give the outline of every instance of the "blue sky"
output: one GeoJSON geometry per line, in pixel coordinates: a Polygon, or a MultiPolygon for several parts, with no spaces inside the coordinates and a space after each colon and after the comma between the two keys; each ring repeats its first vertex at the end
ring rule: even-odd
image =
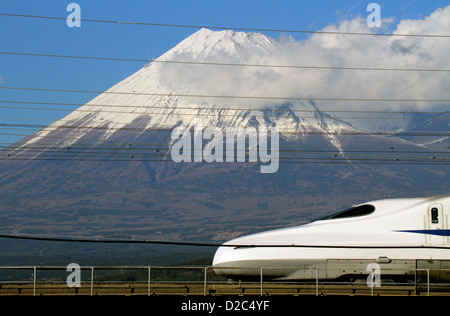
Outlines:
{"type": "MultiPolygon", "coordinates": [[[[376,1],[347,1],[343,0],[329,1],[312,0],[304,1],[268,1],[264,0],[252,1],[170,0],[160,1],[124,0],[83,0],[75,1],[23,0],[7,1],[0,1],[0,13],[61,17],[65,18],[70,14],[66,10],[68,3],[75,2],[81,6],[81,19],[90,19],[171,24],[211,26],[234,28],[281,29],[316,31],[335,23],[360,16],[365,18],[369,13],[365,10],[368,4],[376,1]]],[[[198,30],[194,28],[147,26],[87,22],[83,21],[80,28],[69,28],[64,20],[57,20],[4,16],[0,16],[0,52],[14,52],[140,59],[150,59],[158,57],[198,30]]],[[[0,53],[0,86],[15,87],[87,90],[104,91],[143,67],[144,62],[106,61],[8,55],[0,53]]],[[[422,19],[441,7],[448,5],[448,1],[411,0],[407,1],[378,1],[382,18],[393,18],[394,23],[406,19],[422,19]]],[[[94,98],[95,94],[25,91],[0,89],[0,101],[85,103],[94,98]]],[[[64,116],[70,112],[25,110],[1,108],[2,105],[21,105],[0,102],[0,123],[14,123],[47,124],[64,116]]],[[[22,137],[3,134],[8,133],[26,134],[32,131],[0,129],[0,143],[10,143],[22,137]]],[[[291,34],[299,40],[306,38],[304,34],[291,34]]],[[[267,34],[276,38],[281,34],[272,32],[267,34]]],[[[442,34],[449,34],[450,30],[442,30],[442,34]]]]}

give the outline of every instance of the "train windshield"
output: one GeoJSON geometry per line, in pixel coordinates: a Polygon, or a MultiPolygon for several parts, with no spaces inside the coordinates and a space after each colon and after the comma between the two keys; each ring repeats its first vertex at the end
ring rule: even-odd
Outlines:
{"type": "Polygon", "coordinates": [[[313,220],[314,221],[324,220],[337,219],[356,217],[358,217],[368,215],[374,212],[376,208],[372,205],[367,204],[354,207],[349,208],[342,211],[313,220]]]}

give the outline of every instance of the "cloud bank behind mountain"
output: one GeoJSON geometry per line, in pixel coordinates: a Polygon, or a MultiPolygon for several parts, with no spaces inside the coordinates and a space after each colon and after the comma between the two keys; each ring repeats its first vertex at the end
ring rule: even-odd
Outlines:
{"type": "MultiPolygon", "coordinates": [[[[190,50],[179,50],[170,56],[171,60],[201,62],[258,65],[309,66],[320,68],[273,67],[167,64],[159,65],[164,68],[162,81],[167,89],[176,93],[187,92],[203,95],[226,96],[247,96],[251,99],[228,98],[218,98],[215,102],[235,106],[271,107],[289,102],[294,103],[289,98],[311,98],[323,110],[378,110],[382,111],[399,110],[410,110],[421,111],[450,106],[448,102],[398,101],[340,101],[319,99],[372,99],[395,100],[448,100],[450,88],[449,72],[441,71],[450,69],[449,55],[450,49],[450,38],[429,36],[396,36],[406,34],[413,35],[450,34],[450,6],[437,10],[428,17],[418,20],[403,20],[395,25],[392,18],[383,19],[382,29],[391,29],[395,36],[334,34],[315,33],[303,41],[296,41],[292,36],[284,35],[277,39],[266,38],[256,47],[245,47],[245,41],[252,41],[252,37],[262,34],[247,34],[247,38],[241,42],[227,43],[223,39],[218,39],[213,48],[209,47],[207,54],[201,48],[190,45],[190,50]],[[330,69],[321,67],[373,68],[378,70],[356,69],[330,69]],[[254,97],[276,97],[273,99],[252,99],[254,97]],[[420,69],[428,71],[404,71],[404,69],[420,69]],[[218,47],[216,54],[210,52],[218,47]]],[[[368,28],[365,18],[360,17],[349,20],[344,20],[335,25],[331,25],[320,31],[347,33],[372,33],[380,30],[368,28]]]]}

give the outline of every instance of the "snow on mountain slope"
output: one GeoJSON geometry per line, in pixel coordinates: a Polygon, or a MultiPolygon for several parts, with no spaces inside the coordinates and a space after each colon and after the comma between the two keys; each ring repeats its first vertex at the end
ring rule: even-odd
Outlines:
{"type": "MultiPolygon", "coordinates": [[[[313,103],[294,99],[262,98],[261,89],[276,82],[280,75],[280,69],[268,67],[237,66],[241,64],[270,63],[271,59],[281,47],[277,41],[263,34],[228,31],[214,31],[202,29],[183,41],[156,60],[114,86],[77,110],[33,135],[24,145],[30,145],[48,136],[56,146],[70,146],[84,137],[93,138],[100,142],[104,141],[127,128],[144,131],[150,129],[171,129],[180,125],[190,127],[201,118],[203,126],[225,127],[266,126],[276,126],[282,135],[288,138],[299,137],[309,131],[319,131],[327,135],[334,146],[340,147],[335,135],[346,130],[369,130],[380,126],[378,120],[370,119],[365,121],[358,118],[340,119],[323,112],[313,103]],[[205,65],[204,63],[227,63],[236,65],[205,65]],[[215,76],[216,67],[220,67],[219,75],[215,76]]],[[[408,124],[408,120],[395,118],[395,130],[400,130],[408,124]]]]}

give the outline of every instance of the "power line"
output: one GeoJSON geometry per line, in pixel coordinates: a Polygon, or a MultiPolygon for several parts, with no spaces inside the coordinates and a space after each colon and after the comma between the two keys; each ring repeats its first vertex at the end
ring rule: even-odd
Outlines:
{"type": "MultiPolygon", "coordinates": [[[[96,152],[116,154],[126,151],[126,153],[135,153],[140,155],[144,155],[148,152],[152,152],[156,151],[161,153],[170,151],[173,147],[168,143],[146,143],[146,147],[136,147],[134,142],[118,141],[120,146],[110,146],[106,147],[97,145],[89,144],[62,145],[34,143],[30,144],[10,143],[4,143],[11,145],[3,148],[13,153],[18,149],[22,151],[31,152],[44,152],[82,153],[89,152],[90,149],[96,152]]],[[[363,153],[364,154],[370,153],[385,154],[403,154],[450,154],[450,151],[440,148],[430,148],[412,147],[398,148],[390,146],[378,147],[366,147],[356,146],[338,149],[331,149],[325,146],[306,146],[291,144],[287,146],[284,145],[278,146],[278,151],[286,154],[299,153],[324,154],[343,155],[363,153]]],[[[203,144],[200,149],[194,146],[190,150],[197,151],[204,151],[203,144]]],[[[252,147],[246,145],[245,151],[249,151],[252,147]]],[[[70,139],[65,137],[60,137],[60,139],[70,139]]]]}
{"type": "Polygon", "coordinates": [[[11,239],[29,240],[42,241],[65,242],[90,243],[105,243],[124,244],[128,244],[132,243],[135,244],[155,244],[170,245],[193,246],[219,247],[223,245],[220,244],[210,243],[195,242],[173,241],[151,240],[126,240],[90,239],[69,238],[47,237],[28,236],[10,235],[0,235],[0,238],[11,239]]]}
{"type": "MultiPolygon", "coordinates": [[[[171,149],[170,145],[166,144],[146,143],[146,147],[130,147],[135,143],[119,142],[123,147],[91,147],[83,147],[79,144],[74,147],[70,145],[59,146],[51,145],[46,147],[41,144],[35,145],[26,144],[22,146],[16,143],[9,147],[5,147],[0,153],[11,159],[33,157],[39,156],[40,159],[51,157],[61,159],[73,159],[73,157],[85,160],[92,157],[108,157],[113,160],[117,161],[117,158],[129,157],[135,160],[142,157],[142,161],[149,161],[147,157],[166,157],[171,149]]],[[[450,151],[440,149],[430,150],[403,150],[400,148],[386,147],[382,150],[378,150],[373,148],[362,150],[356,149],[361,147],[337,150],[319,150],[314,147],[298,149],[292,146],[288,146],[279,148],[279,160],[331,159],[335,161],[340,160],[348,161],[357,160],[361,160],[366,161],[375,159],[385,161],[386,157],[390,161],[410,161],[418,162],[439,160],[440,163],[445,162],[450,159],[447,157],[450,151]],[[297,155],[307,155],[312,157],[301,157],[297,155]]],[[[241,157],[247,157],[249,148],[246,148],[244,153],[235,152],[241,157]]],[[[51,137],[49,138],[54,138],[67,140],[70,138],[64,137],[51,137]]],[[[202,152],[203,148],[198,149],[194,148],[194,152],[198,150],[202,152]]]]}
{"type": "MultiPolygon", "coordinates": [[[[187,28],[201,29],[203,28],[219,30],[233,30],[240,31],[263,32],[290,33],[317,34],[344,35],[367,36],[381,36],[404,37],[417,37],[440,38],[450,38],[450,35],[444,34],[407,34],[405,33],[399,34],[360,32],[348,32],[326,31],[291,30],[287,29],[276,29],[254,28],[233,27],[227,26],[218,26],[196,25],[178,24],[156,23],[143,22],[123,21],[112,20],[88,19],[80,18],[79,21],[89,22],[104,23],[129,25],[144,26],[164,27],[187,28]]],[[[67,17],[44,16],[40,15],[12,14],[14,13],[0,13],[0,16],[31,18],[39,19],[60,20],[66,21],[67,17]]]]}
{"type": "MultiPolygon", "coordinates": [[[[276,157],[281,162],[326,161],[341,161],[346,162],[353,161],[396,162],[433,162],[437,164],[450,163],[450,158],[433,156],[412,156],[408,155],[398,156],[393,155],[371,154],[363,153],[350,155],[346,154],[336,155],[338,154],[328,155],[313,153],[307,153],[315,156],[308,157],[302,156],[297,155],[306,153],[302,153],[281,152],[284,154],[276,157]]],[[[112,161],[116,161],[119,159],[130,159],[144,161],[157,161],[168,160],[167,156],[168,152],[162,153],[155,150],[153,153],[136,153],[132,152],[126,153],[114,153],[90,151],[91,152],[73,152],[69,151],[51,152],[47,151],[31,152],[17,154],[11,153],[4,156],[10,159],[20,158],[28,158],[32,160],[35,156],[44,159],[51,158],[70,161],[74,158],[88,160],[91,158],[107,158],[112,161]],[[151,159],[152,158],[159,158],[159,160],[151,159]]],[[[242,155],[237,152],[232,159],[239,163],[236,159],[244,159],[248,157],[245,153],[242,155]]],[[[249,161],[247,163],[255,163],[249,161]]]]}
{"type": "MultiPolygon", "coordinates": [[[[450,165],[450,161],[442,160],[435,158],[426,160],[422,159],[390,158],[392,159],[368,158],[363,158],[359,159],[355,158],[319,158],[321,157],[307,158],[298,157],[287,160],[289,158],[279,158],[279,164],[349,164],[392,165],[425,165],[429,166],[434,165],[450,165]]],[[[134,157],[124,158],[126,157],[116,158],[90,158],[92,157],[85,158],[75,157],[71,158],[63,157],[48,157],[44,158],[37,156],[33,156],[29,156],[24,158],[18,157],[7,157],[3,158],[0,156],[0,161],[66,161],[105,162],[157,162],[176,163],[169,159],[139,159],[134,157]]],[[[233,162],[237,164],[252,164],[259,165],[263,163],[259,162],[233,162]]],[[[187,164],[191,162],[183,162],[187,164]]],[[[200,162],[204,164],[208,162],[200,162]]],[[[217,163],[221,164],[223,163],[217,162],[217,163]]]]}
{"type": "MultiPolygon", "coordinates": [[[[4,147],[2,153],[10,157],[23,157],[40,155],[41,156],[55,156],[59,157],[81,155],[85,157],[90,154],[114,157],[121,156],[146,157],[149,156],[166,156],[171,149],[170,144],[149,143],[141,143],[147,147],[136,147],[139,143],[136,142],[114,141],[123,147],[92,147],[92,144],[63,145],[45,144],[26,144],[14,143],[12,146],[4,147]]],[[[430,150],[431,149],[420,150],[408,148],[406,149],[390,147],[370,148],[370,149],[358,146],[347,149],[333,150],[327,148],[324,150],[319,147],[315,146],[299,149],[295,146],[281,146],[279,149],[280,159],[286,159],[299,158],[295,155],[317,155],[327,157],[344,157],[347,159],[354,157],[400,158],[435,159],[448,160],[447,155],[450,151],[440,149],[430,150]],[[420,154],[421,156],[415,157],[411,157],[412,154],[420,154]]],[[[49,136],[44,138],[53,138],[65,140],[69,140],[72,138],[66,137],[55,137],[49,136]]],[[[193,148],[194,152],[198,150],[203,152],[203,145],[201,149],[193,148]]],[[[113,144],[115,142],[110,140],[105,143],[113,144]]],[[[246,148],[245,151],[246,153],[251,148],[246,148]]],[[[81,140],[87,141],[85,138],[81,140]]]]}
{"type": "MultiPolygon", "coordinates": [[[[446,132],[428,132],[406,132],[402,133],[384,132],[359,132],[341,133],[337,132],[333,133],[324,132],[308,132],[304,133],[300,132],[292,132],[288,131],[280,133],[289,134],[325,136],[334,135],[343,137],[348,136],[387,136],[398,137],[402,136],[417,137],[441,137],[448,138],[449,134],[446,132]]],[[[0,132],[0,135],[12,136],[31,137],[45,139],[53,139],[71,141],[83,141],[95,143],[126,144],[133,147],[134,150],[143,150],[146,148],[136,147],[137,146],[168,146],[168,144],[157,144],[150,142],[139,142],[132,140],[103,140],[95,139],[77,138],[43,135],[45,136],[24,134],[0,132]]],[[[25,149],[34,147],[34,145],[20,145],[20,142],[15,142],[13,143],[2,143],[16,146],[2,146],[9,149],[20,148],[25,149]]],[[[150,132],[167,133],[171,131],[164,128],[160,129],[147,130],[134,128],[130,131],[143,132],[150,132]]],[[[1,129],[20,130],[21,128],[13,126],[0,127],[1,129]]],[[[44,128],[38,132],[51,132],[58,129],[44,128]]],[[[89,132],[105,133],[106,129],[100,128],[89,132]]],[[[399,148],[387,147],[379,147],[382,148],[388,148],[388,151],[397,151],[398,153],[399,148]]],[[[93,144],[77,144],[77,146],[90,146],[93,144]]],[[[282,146],[279,148],[294,148],[291,146],[282,146]]],[[[352,146],[353,149],[367,147],[356,146],[352,146]]],[[[117,151],[121,148],[115,147],[110,149],[117,151]]],[[[321,146],[311,146],[307,148],[318,148],[321,146]]],[[[81,147],[78,149],[90,149],[85,147],[81,147]]],[[[374,147],[372,146],[370,151],[374,151],[374,147]]],[[[123,129],[117,128],[118,132],[123,129]]],[[[132,134],[126,136],[134,137],[132,134]]],[[[49,144],[49,146],[54,146],[53,144],[49,144]]],[[[418,151],[422,153],[425,151],[418,151]]],[[[442,153],[442,148],[440,152],[442,153]]]]}
{"type": "MultiPolygon", "coordinates": [[[[2,153],[10,160],[60,160],[103,161],[168,161],[162,158],[167,157],[170,147],[165,144],[148,144],[160,147],[148,148],[123,148],[115,147],[111,148],[91,147],[90,148],[65,146],[61,147],[22,146],[18,145],[4,149],[2,153]],[[162,159],[145,159],[146,158],[158,158],[158,157],[162,159]],[[20,150],[19,154],[15,150],[20,150]]],[[[399,150],[392,148],[389,150],[344,150],[340,151],[326,150],[317,150],[291,149],[294,147],[284,147],[278,151],[283,154],[278,157],[282,163],[308,162],[331,161],[336,162],[340,161],[345,162],[370,162],[379,163],[384,162],[393,163],[422,163],[445,164],[450,161],[446,154],[450,153],[449,151],[435,150],[436,151],[399,150]],[[308,157],[298,156],[299,154],[312,156],[308,157]],[[418,153],[427,156],[417,156],[418,153]]],[[[247,148],[244,153],[236,152],[236,157],[247,158],[247,148]]]]}
{"type": "MultiPolygon", "coordinates": [[[[450,161],[446,154],[450,152],[431,152],[435,156],[429,156],[430,152],[409,152],[367,151],[363,152],[357,151],[350,152],[316,151],[291,150],[280,150],[281,155],[275,156],[281,160],[303,160],[312,159],[340,161],[363,160],[397,161],[401,160],[406,161],[423,161],[436,160],[444,162],[450,161]],[[314,157],[298,156],[299,155],[318,155],[314,157]],[[417,153],[427,155],[425,156],[417,156],[417,153]],[[439,157],[436,154],[445,154],[439,157]]],[[[141,152],[131,149],[127,152],[121,151],[105,151],[94,148],[89,151],[76,151],[72,148],[68,147],[57,150],[53,149],[34,150],[26,149],[19,153],[15,151],[1,151],[0,153],[9,158],[36,157],[42,158],[45,157],[53,157],[68,160],[75,158],[108,157],[112,159],[119,158],[137,158],[158,157],[162,160],[169,160],[162,158],[167,158],[170,149],[164,149],[160,150],[155,148],[147,149],[146,152],[141,152]]],[[[243,153],[237,152],[233,158],[244,158],[248,157],[248,148],[243,153]]],[[[203,149],[198,149],[198,151],[203,151],[203,149]]],[[[197,148],[192,151],[197,151],[197,148]]]]}
{"type": "MultiPolygon", "coordinates": [[[[289,135],[325,135],[348,136],[433,136],[431,137],[442,136],[446,137],[450,136],[450,132],[446,131],[403,131],[399,132],[389,131],[345,131],[341,130],[335,131],[300,131],[292,129],[278,129],[278,133],[289,135]]],[[[58,129],[59,128],[85,129],[94,130],[113,130],[124,131],[151,132],[172,133],[173,128],[126,128],[128,127],[120,128],[94,127],[84,126],[56,126],[54,129],[50,128],[50,132],[58,129]]],[[[2,135],[30,136],[28,135],[12,134],[0,133],[2,135]]],[[[42,136],[36,135],[32,137],[48,137],[46,136],[42,136]]],[[[99,141],[98,139],[91,141],[99,141]]],[[[15,129],[13,126],[11,129],[15,129]]],[[[48,131],[44,129],[43,131],[48,131]]]]}
{"type": "Polygon", "coordinates": [[[187,246],[210,247],[230,247],[234,248],[245,247],[258,248],[256,247],[265,248],[334,248],[343,249],[347,248],[358,249],[365,249],[369,248],[378,249],[396,249],[403,248],[413,249],[417,248],[424,249],[424,248],[431,249],[450,249],[450,247],[440,246],[409,246],[411,245],[403,246],[388,246],[366,245],[323,245],[301,244],[242,244],[222,243],[220,244],[208,242],[192,241],[173,241],[157,240],[115,239],[87,239],[75,238],[53,237],[32,236],[14,235],[0,235],[0,238],[10,239],[42,241],[63,242],[92,243],[136,244],[155,244],[170,245],[187,246]]]}
{"type": "Polygon", "coordinates": [[[313,97],[288,97],[266,96],[249,96],[227,95],[213,95],[191,94],[165,93],[156,93],[134,92],[103,91],[84,90],[66,89],[35,88],[23,87],[0,86],[0,89],[20,90],[31,91],[61,92],[78,93],[108,94],[119,95],[131,95],[148,96],[171,97],[203,98],[213,98],[236,99],[251,99],[274,100],[304,100],[308,101],[312,100],[325,101],[353,101],[376,102],[450,102],[450,99],[398,99],[376,98],[335,98],[313,97]]]}
{"type": "MultiPolygon", "coordinates": [[[[158,152],[163,153],[171,150],[170,146],[166,144],[150,144],[155,147],[142,148],[130,147],[92,147],[70,146],[57,146],[53,145],[45,146],[39,146],[29,145],[21,146],[14,143],[4,149],[10,152],[20,149],[22,151],[31,152],[62,153],[79,154],[90,153],[104,153],[114,155],[125,155],[134,154],[142,156],[146,156],[148,151],[150,153],[158,152]]],[[[322,149],[317,149],[321,147],[313,147],[298,149],[293,149],[296,147],[289,146],[285,147],[281,146],[279,150],[280,153],[293,154],[299,153],[306,154],[317,154],[340,155],[376,153],[377,154],[450,154],[450,151],[437,150],[433,151],[428,149],[424,150],[412,150],[394,149],[392,148],[383,150],[379,149],[364,150],[346,149],[342,152],[338,150],[322,149]]],[[[199,150],[203,151],[203,149],[198,149],[194,148],[191,150],[195,151],[199,150]]]]}
{"type": "MultiPolygon", "coordinates": [[[[191,113],[185,111],[178,113],[170,113],[171,115],[182,116],[211,117],[211,116],[224,117],[239,117],[235,114],[219,113],[211,113],[205,111],[250,111],[261,112],[261,114],[252,114],[252,117],[257,118],[266,118],[270,117],[275,118],[280,118],[287,117],[285,113],[277,114],[262,114],[268,112],[308,112],[313,114],[318,111],[308,110],[301,110],[289,109],[283,110],[255,109],[221,108],[216,108],[190,107],[192,108],[184,107],[168,106],[164,107],[152,106],[132,106],[126,105],[122,106],[96,105],[90,105],[86,104],[86,106],[99,107],[102,109],[96,110],[92,110],[80,108],[76,109],[46,108],[11,106],[0,106],[0,108],[22,110],[45,111],[69,112],[105,113],[129,114],[136,115],[166,115],[167,113],[162,112],[148,111],[150,109],[164,109],[191,110],[191,113]],[[111,110],[103,110],[108,107],[127,108],[125,107],[147,109],[147,111],[133,112],[129,111],[111,110]]],[[[337,120],[350,119],[355,120],[362,119],[379,120],[383,119],[396,120],[401,120],[405,119],[404,117],[390,116],[332,116],[328,117],[322,117],[323,120],[337,120]]],[[[449,120],[450,117],[436,117],[432,116],[424,117],[409,117],[410,120],[428,120],[432,119],[443,120],[449,120]]],[[[316,116],[304,116],[296,115],[296,118],[305,119],[316,119],[316,116]]],[[[348,113],[364,113],[360,111],[345,111],[348,113]]],[[[407,113],[422,114],[427,112],[404,112],[407,113]]],[[[383,112],[387,114],[397,114],[401,112],[383,112]]],[[[114,124],[129,124],[127,123],[122,123],[114,122],[114,124]]],[[[0,117],[0,119],[10,119],[6,117],[0,117]]],[[[367,114],[375,113],[370,111],[365,113],[367,114]]],[[[434,112],[437,113],[444,114],[447,112],[434,112]]],[[[320,112],[331,113],[334,111],[328,112],[322,111],[320,112]]],[[[14,120],[19,118],[10,118],[14,120]]],[[[23,118],[21,119],[25,120],[28,118],[23,118]]]]}
{"type": "MultiPolygon", "coordinates": [[[[312,150],[280,149],[276,158],[281,161],[286,160],[291,160],[295,161],[302,160],[320,160],[324,159],[332,161],[353,161],[357,160],[368,161],[374,160],[387,161],[431,161],[446,162],[450,161],[449,151],[442,150],[438,151],[426,151],[422,152],[416,151],[379,151],[375,150],[371,151],[355,150],[330,151],[312,150]]],[[[94,149],[94,151],[74,151],[71,147],[66,147],[69,149],[49,150],[35,150],[19,148],[22,152],[16,153],[13,151],[3,153],[9,157],[15,157],[19,158],[28,156],[33,157],[38,156],[41,158],[43,156],[69,158],[70,157],[109,157],[113,158],[120,157],[142,158],[153,157],[167,158],[172,149],[149,148],[146,152],[140,152],[135,150],[123,151],[116,150],[115,152],[108,151],[104,152],[94,149]]],[[[244,153],[237,152],[234,158],[245,159],[250,155],[248,147],[244,153]]],[[[193,153],[198,152],[202,153],[204,149],[192,149],[193,153]]]]}
{"type": "MultiPolygon", "coordinates": [[[[25,104],[42,105],[50,105],[55,106],[59,105],[64,106],[74,106],[79,107],[83,106],[90,107],[96,107],[127,108],[162,109],[171,109],[194,110],[206,110],[221,111],[225,110],[236,111],[248,111],[257,110],[263,112],[288,112],[311,113],[317,113],[317,110],[313,110],[290,108],[285,108],[263,109],[244,107],[230,107],[222,108],[211,106],[195,106],[189,107],[165,105],[165,106],[144,105],[120,104],[103,104],[81,103],[44,102],[9,100],[0,100],[0,103],[25,104]]],[[[422,114],[433,115],[446,114],[450,112],[446,111],[394,111],[372,110],[343,110],[323,109],[319,112],[328,113],[341,113],[386,114],[422,114]]],[[[34,108],[29,108],[9,106],[5,106],[1,108],[24,109],[36,109],[34,108]]],[[[69,109],[73,111],[80,109],[69,109]]],[[[43,109],[42,107],[37,109],[43,109]]],[[[48,109],[52,111],[52,108],[48,109]]]]}
{"type": "MultiPolygon", "coordinates": [[[[126,147],[102,147],[100,146],[92,147],[93,144],[79,144],[67,146],[60,145],[56,145],[53,143],[38,143],[40,145],[24,143],[21,146],[20,142],[9,143],[0,143],[0,144],[9,145],[4,147],[4,150],[13,150],[17,149],[28,150],[34,149],[51,150],[101,150],[99,151],[109,150],[115,153],[125,150],[141,152],[159,150],[169,150],[170,145],[166,143],[162,144],[158,143],[145,143],[145,147],[137,147],[134,145],[142,145],[133,141],[129,142],[119,141],[115,141],[126,147]]],[[[376,146],[352,146],[348,149],[344,149],[345,153],[363,152],[368,153],[374,152],[379,153],[421,153],[425,154],[442,153],[450,153],[450,151],[443,151],[442,148],[437,151],[433,151],[428,149],[418,150],[419,149],[412,150],[408,147],[376,146]]],[[[331,150],[326,146],[302,146],[301,149],[294,149],[298,146],[287,146],[281,145],[279,148],[280,151],[308,152],[327,153],[341,153],[339,149],[331,150]]],[[[115,144],[106,144],[110,146],[115,144]]]]}
{"type": "MultiPolygon", "coordinates": [[[[135,146],[134,149],[144,146],[167,146],[167,144],[156,144],[153,142],[147,142],[132,140],[114,140],[110,139],[104,140],[79,137],[58,136],[48,135],[48,132],[53,132],[59,128],[86,129],[92,132],[104,133],[109,129],[105,127],[73,126],[62,126],[50,127],[38,131],[46,133],[45,135],[37,135],[21,134],[12,132],[8,133],[2,131],[0,135],[9,136],[13,136],[30,137],[36,139],[60,140],[64,141],[73,142],[73,141],[86,143],[82,146],[92,146],[92,144],[125,144],[128,146],[135,146]]],[[[351,136],[367,136],[410,137],[442,137],[446,139],[450,136],[450,132],[442,131],[406,131],[402,132],[382,131],[301,131],[290,129],[278,131],[282,134],[293,136],[298,135],[310,135],[323,136],[327,137],[333,135],[342,137],[351,136]]],[[[172,127],[150,128],[152,129],[127,127],[125,128],[110,128],[118,131],[123,134],[126,132],[137,132],[140,134],[143,132],[150,133],[163,133],[162,136],[167,133],[171,133],[173,129],[173,125],[172,127]]],[[[27,124],[4,124],[0,128],[7,129],[14,131],[21,129],[21,126],[27,126],[27,124]]],[[[16,146],[23,147],[28,144],[20,145],[20,141],[15,143],[16,146]]],[[[129,137],[135,137],[139,135],[128,134],[129,137]]],[[[391,151],[399,149],[397,148],[389,147],[391,151]]],[[[354,146],[350,148],[360,148],[360,146],[354,146]]],[[[28,124],[31,128],[35,124],[28,124]]],[[[76,145],[81,147],[81,143],[76,145]]],[[[284,147],[286,148],[293,148],[292,147],[284,147]]]]}
{"type": "MultiPolygon", "coordinates": [[[[17,144],[15,146],[4,148],[0,153],[0,160],[42,160],[65,161],[85,161],[138,162],[172,162],[168,158],[169,148],[154,147],[146,148],[140,148],[132,147],[123,148],[116,147],[110,148],[92,147],[88,148],[84,147],[75,147],[67,146],[50,148],[35,146],[21,146],[17,144]],[[20,150],[19,154],[16,150],[20,150]]],[[[390,150],[345,150],[344,151],[291,149],[294,147],[287,147],[278,151],[283,154],[277,157],[280,163],[343,163],[372,164],[417,164],[446,165],[450,162],[450,158],[447,157],[450,152],[441,150],[431,151],[395,150],[391,147],[390,150]],[[413,154],[419,154],[427,156],[410,156],[413,154]],[[299,154],[311,156],[306,157],[298,156],[299,154]]],[[[236,151],[236,158],[240,157],[246,158],[248,154],[246,149],[243,156],[236,151]]],[[[161,144],[151,144],[155,146],[161,146],[161,144]]]]}
{"type": "Polygon", "coordinates": [[[158,63],[179,64],[196,65],[219,66],[249,67],[279,68],[306,69],[345,70],[374,71],[392,71],[415,72],[449,72],[450,69],[441,69],[419,68],[387,68],[365,67],[349,67],[327,66],[316,66],[294,65],[282,65],[260,64],[232,63],[208,62],[182,61],[151,59],[153,60],[143,59],[115,58],[107,57],[78,56],[70,55],[45,54],[37,53],[12,52],[0,51],[0,54],[41,57],[64,58],[80,59],[97,60],[118,61],[137,62],[158,63]]]}

